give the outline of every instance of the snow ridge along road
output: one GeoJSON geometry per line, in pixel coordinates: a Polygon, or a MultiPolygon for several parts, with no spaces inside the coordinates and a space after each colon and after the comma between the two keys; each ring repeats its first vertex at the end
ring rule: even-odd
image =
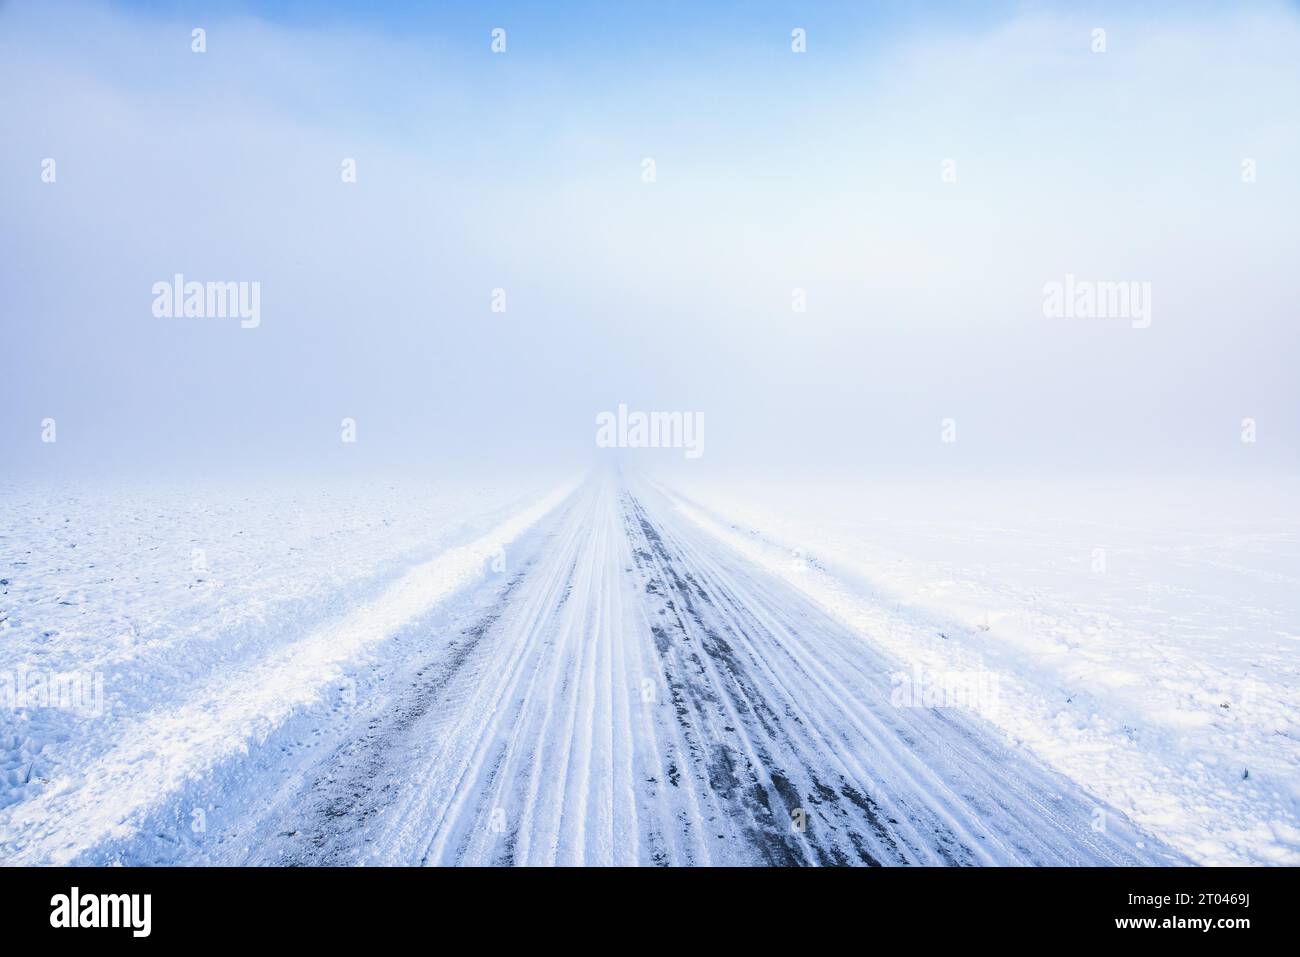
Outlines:
{"type": "MultiPolygon", "coordinates": [[[[84,852],[109,839],[124,839],[128,847],[140,816],[177,789],[266,738],[295,713],[319,700],[322,690],[342,676],[349,663],[383,643],[397,631],[479,580],[486,562],[571,497],[577,483],[569,482],[534,502],[475,541],[448,550],[411,569],[373,600],[358,604],[351,612],[314,630],[297,641],[247,667],[216,673],[195,698],[175,708],[145,713],[117,744],[79,775],[66,775],[37,797],[14,806],[0,817],[0,863],[85,863],[84,852]]],[[[193,802],[180,815],[188,832],[193,802]]]]}
{"type": "Polygon", "coordinates": [[[383,706],[356,715],[331,748],[265,800],[249,801],[206,859],[221,863],[619,865],[644,864],[1114,864],[1178,862],[1180,858],[1066,781],[1004,745],[981,723],[961,711],[891,705],[891,674],[904,669],[796,591],[701,532],[650,486],[603,474],[586,483],[529,541],[530,555],[511,557],[518,573],[484,591],[455,634],[407,649],[405,669],[383,706]]]}

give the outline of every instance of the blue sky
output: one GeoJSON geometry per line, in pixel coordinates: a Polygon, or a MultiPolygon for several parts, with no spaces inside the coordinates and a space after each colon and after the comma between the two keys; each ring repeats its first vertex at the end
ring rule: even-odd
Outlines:
{"type": "Polygon", "coordinates": [[[1242,417],[1261,422],[1254,464],[1294,468],[1300,415],[1295,375],[1300,141],[1300,28],[1294,6],[783,4],[534,5],[221,5],[13,2],[0,11],[0,133],[1,287],[5,314],[0,447],[6,467],[144,470],[287,467],[335,462],[339,419],[359,420],[358,458],[372,464],[591,454],[593,416],[618,404],[706,413],[712,462],[788,460],[879,469],[983,468],[1237,468],[1242,417]],[[257,330],[152,317],[149,287],[173,275],[263,284],[263,322],[257,330]],[[1066,275],[1152,283],[1155,314],[1150,328],[1044,319],[1041,287],[1066,275]],[[961,459],[935,445],[943,417],[962,423],[961,459]],[[59,421],[57,449],[38,442],[44,417],[59,421]],[[489,52],[492,27],[508,29],[507,54],[489,52]],[[808,53],[790,52],[792,27],[808,29],[808,53]],[[508,289],[508,312],[488,311],[492,289],[508,289]],[[190,52],[192,27],[207,29],[207,53],[190,52]],[[40,163],[57,159],[58,183],[41,183],[40,163]],[[358,182],[339,181],[345,157],[357,159],[358,182]],[[808,313],[791,313],[792,289],[807,291],[808,313]],[[1106,53],[1089,50],[1094,27],[1107,29],[1106,53]],[[1245,157],[1258,161],[1258,182],[1241,182],[1245,157]],[[657,181],[642,182],[644,159],[656,161],[657,181]],[[940,179],[951,158],[957,182],[940,179]]]}

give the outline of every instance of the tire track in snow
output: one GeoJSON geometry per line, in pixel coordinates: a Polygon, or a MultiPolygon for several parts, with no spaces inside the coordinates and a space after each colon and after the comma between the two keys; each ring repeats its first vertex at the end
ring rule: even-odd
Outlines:
{"type": "Polygon", "coordinates": [[[1117,811],[1106,834],[1089,828],[1094,803],[1069,784],[1001,745],[980,723],[941,710],[892,707],[888,674],[898,666],[786,584],[752,566],[684,518],[653,487],[628,487],[606,475],[585,485],[538,538],[537,552],[503,588],[499,603],[453,642],[450,652],[420,668],[409,696],[324,761],[305,800],[277,812],[300,822],[297,835],[258,852],[259,860],[301,863],[494,864],[981,864],[1138,863],[1168,856],[1152,842],[1146,852],[1117,811]]]}

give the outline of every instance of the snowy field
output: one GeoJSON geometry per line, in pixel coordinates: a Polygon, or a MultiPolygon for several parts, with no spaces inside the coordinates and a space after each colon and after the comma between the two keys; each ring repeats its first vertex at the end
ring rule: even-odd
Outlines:
{"type": "MultiPolygon", "coordinates": [[[[106,792],[105,817],[121,820],[145,799],[264,734],[296,709],[338,697],[342,663],[355,659],[384,629],[381,615],[362,622],[351,616],[378,603],[400,616],[412,614],[483,573],[485,554],[490,569],[494,544],[480,538],[552,489],[555,481],[519,479],[486,483],[416,481],[102,486],[87,482],[49,487],[8,482],[0,491],[0,818],[0,858],[23,829],[12,816],[54,796],[87,810],[106,792]],[[438,556],[445,560],[411,595],[393,595],[393,584],[438,556]],[[115,755],[122,778],[105,777],[115,755]],[[329,623],[343,623],[347,634],[329,633],[329,623]]],[[[26,826],[58,826],[58,817],[34,811],[26,826]]]]}
{"type": "Polygon", "coordinates": [[[1300,237],[1300,4],[1281,0],[1222,3],[760,4],[558,3],[440,4],[181,4],[151,0],[0,0],[0,760],[0,866],[1144,866],[1300,866],[1300,237]]]}
{"type": "Polygon", "coordinates": [[[1015,742],[1203,864],[1300,863],[1300,487],[1289,481],[1218,483],[1121,478],[1090,483],[1008,482],[773,481],[733,479],[677,484],[679,506],[742,553],[794,584],[904,662],[907,673],[977,678],[997,693],[966,701],[1015,742]]]}
{"type": "Polygon", "coordinates": [[[1069,486],[652,478],[601,471],[488,483],[344,482],[315,486],[5,486],[0,541],[0,862],[110,864],[891,863],[895,864],[1300,863],[1300,681],[1297,677],[1300,525],[1289,486],[1069,486]]]}

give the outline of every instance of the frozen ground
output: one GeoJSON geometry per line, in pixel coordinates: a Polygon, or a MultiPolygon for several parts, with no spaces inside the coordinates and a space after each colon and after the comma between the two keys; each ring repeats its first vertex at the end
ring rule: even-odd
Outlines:
{"type": "Polygon", "coordinates": [[[998,693],[973,704],[1012,741],[1201,863],[1300,863],[1300,486],[1283,480],[1230,483],[1124,479],[1074,483],[965,481],[923,484],[867,480],[830,482],[734,480],[674,483],[682,509],[749,559],[794,585],[904,663],[908,674],[975,676],[998,693]]]}
{"type": "MultiPolygon", "coordinates": [[[[574,489],[563,484],[544,495],[462,497],[454,513],[475,531],[448,535],[433,558],[393,574],[339,580],[324,573],[353,548],[318,557],[319,594],[336,593],[336,605],[241,621],[244,631],[182,632],[155,623],[155,644],[115,640],[89,623],[58,659],[14,658],[15,667],[94,666],[111,677],[103,714],[31,707],[15,711],[15,746],[36,752],[42,774],[24,770],[0,816],[0,839],[9,862],[148,863],[1111,863],[1179,860],[1178,854],[1055,772],[1000,740],[975,713],[895,700],[896,661],[800,592],[710,535],[652,485],[601,472],[574,489]]],[[[46,556],[44,586],[69,574],[46,556]]],[[[121,547],[113,561],[129,575],[133,558],[121,547]]],[[[86,600],[85,615],[104,615],[108,602],[86,600]]],[[[29,602],[15,629],[43,614],[29,602]]],[[[254,556],[277,537],[264,531],[254,556]]],[[[277,588],[250,572],[258,589],[277,588]]],[[[157,609],[178,611],[159,595],[157,609]]]]}
{"type": "MultiPolygon", "coordinates": [[[[320,485],[208,485],[104,487],[89,483],[44,487],[9,483],[0,493],[0,816],[57,791],[69,802],[93,803],[86,771],[128,742],[140,748],[134,786],[141,794],[164,783],[158,771],[170,756],[186,753],[190,763],[175,769],[193,774],[220,753],[275,725],[275,716],[319,695],[341,674],[337,663],[363,651],[375,633],[355,627],[342,639],[319,629],[382,599],[393,582],[417,564],[471,541],[549,489],[541,479],[486,483],[338,482],[320,485]],[[261,725],[213,727],[205,738],[191,728],[173,728],[168,740],[151,739],[141,731],[151,718],[188,704],[210,710],[222,694],[247,700],[260,689],[248,685],[253,671],[268,668],[288,654],[327,647],[333,654],[297,659],[296,668],[265,684],[261,725]]],[[[442,568],[447,590],[463,584],[464,569],[442,568]]],[[[0,840],[13,838],[12,825],[0,824],[0,840]]],[[[126,815],[127,801],[120,806],[100,809],[126,815]]]]}
{"type": "Polygon", "coordinates": [[[1050,502],[982,485],[936,498],[927,489],[767,483],[663,482],[600,471],[584,480],[520,481],[492,485],[340,485],[312,490],[7,488],[0,538],[0,675],[100,675],[104,693],[7,703],[1,717],[0,861],[11,863],[955,863],[1292,862],[1296,860],[1295,611],[1296,527],[1284,498],[1153,500],[1061,494],[1050,502]]]}

